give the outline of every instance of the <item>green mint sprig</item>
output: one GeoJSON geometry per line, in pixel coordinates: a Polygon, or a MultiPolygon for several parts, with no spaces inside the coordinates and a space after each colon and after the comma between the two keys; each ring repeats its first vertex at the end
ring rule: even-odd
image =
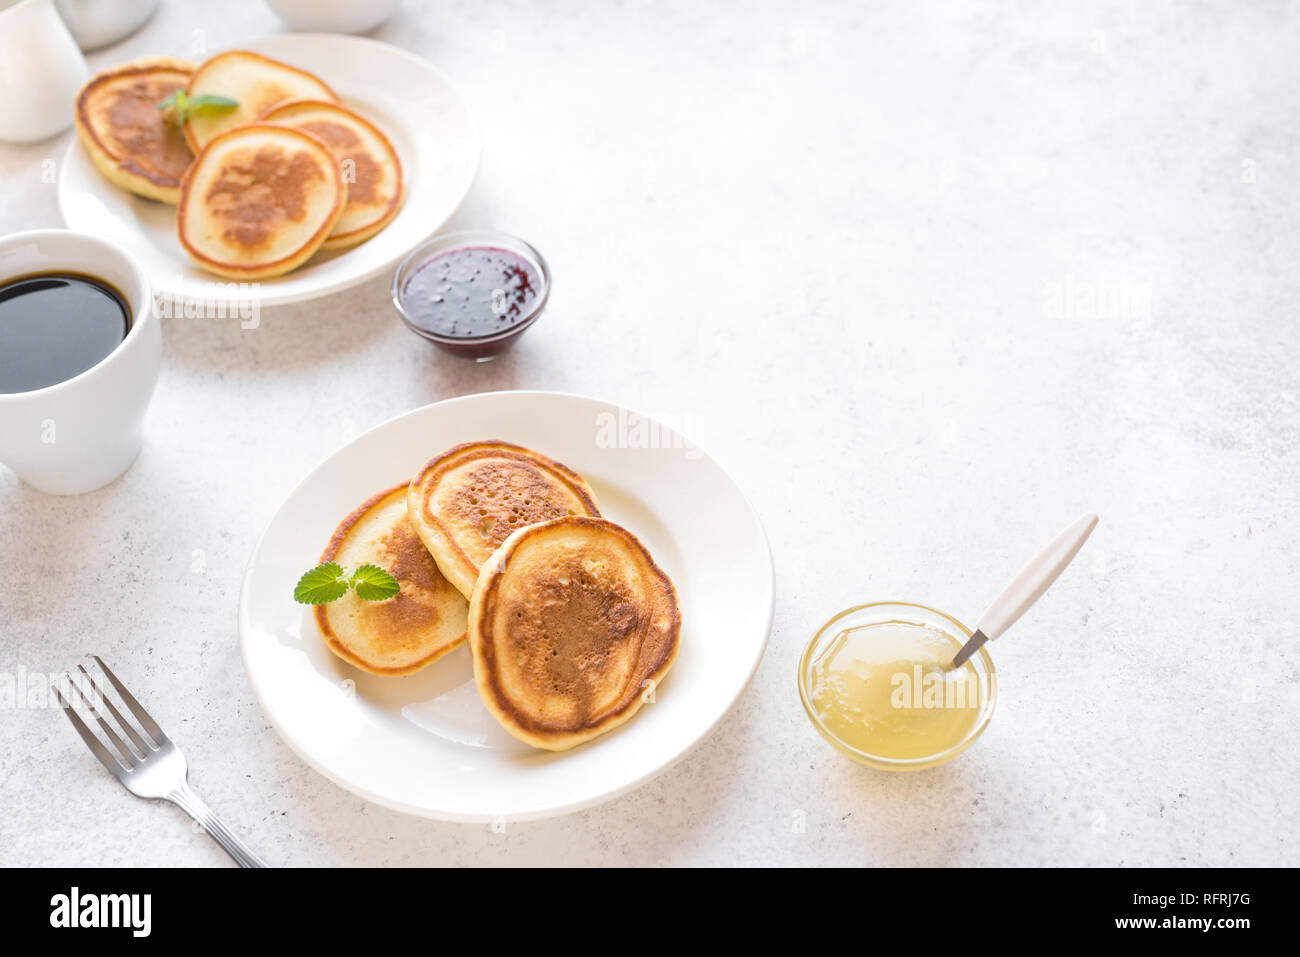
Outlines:
{"type": "Polygon", "coordinates": [[[190,114],[198,110],[208,108],[233,108],[239,105],[238,101],[227,97],[214,94],[202,94],[191,99],[184,89],[177,89],[174,93],[158,103],[158,109],[163,110],[172,109],[175,121],[178,125],[184,123],[190,114]]]}
{"type": "Polygon", "coordinates": [[[318,605],[335,601],[354,588],[359,598],[370,601],[384,600],[400,593],[399,583],[389,572],[374,564],[363,564],[348,575],[338,563],[331,561],[322,564],[304,573],[294,588],[294,600],[303,604],[318,605]]]}

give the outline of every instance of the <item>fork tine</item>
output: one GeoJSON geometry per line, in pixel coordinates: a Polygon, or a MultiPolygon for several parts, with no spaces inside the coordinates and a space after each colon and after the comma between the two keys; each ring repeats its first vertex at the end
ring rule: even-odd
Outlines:
{"type": "Polygon", "coordinates": [[[71,695],[79,698],[87,709],[95,719],[119,755],[119,762],[124,762],[127,767],[134,767],[138,760],[138,756],[126,745],[102,716],[91,698],[83,689],[79,688],[75,681],[69,680],[71,695]]]}
{"type": "Polygon", "coordinates": [[[169,739],[143,707],[104,663],[98,655],[91,655],[119,694],[123,701],[144,729],[159,746],[163,745],[169,739]]]}
{"type": "Polygon", "coordinates": [[[107,709],[120,727],[135,746],[138,757],[144,758],[152,751],[157,749],[156,745],[147,744],[144,737],[136,730],[134,726],[121,715],[95,677],[79,663],[78,668],[86,677],[107,709]]]}
{"type": "Polygon", "coordinates": [[[64,713],[69,719],[77,732],[94,755],[109,772],[115,775],[130,770],[105,747],[84,722],[58,689],[57,682],[53,688],[64,713]]]}

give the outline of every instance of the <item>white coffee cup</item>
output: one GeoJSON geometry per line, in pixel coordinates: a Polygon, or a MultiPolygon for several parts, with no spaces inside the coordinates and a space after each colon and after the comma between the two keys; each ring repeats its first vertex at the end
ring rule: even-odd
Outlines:
{"type": "Polygon", "coordinates": [[[0,238],[0,285],[27,275],[56,272],[75,272],[104,280],[124,295],[132,318],[127,336],[112,352],[93,367],[65,381],[32,391],[0,394],[0,462],[12,469],[22,481],[41,491],[53,494],[79,494],[99,488],[119,477],[136,459],[142,444],[142,422],[157,381],[161,359],[161,333],[148,278],[133,255],[102,239],[65,230],[41,230],[13,234],[0,238]]]}

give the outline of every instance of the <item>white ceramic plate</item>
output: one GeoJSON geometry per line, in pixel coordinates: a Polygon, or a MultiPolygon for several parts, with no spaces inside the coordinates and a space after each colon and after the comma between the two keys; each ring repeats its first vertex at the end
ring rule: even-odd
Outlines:
{"type": "Polygon", "coordinates": [[[76,137],[64,157],[57,187],[60,210],[67,227],[120,244],[141,260],[157,295],[201,297],[200,301],[229,304],[238,300],[270,305],[311,299],[354,285],[395,266],[405,253],[435,232],[455,211],[472,185],[479,156],[478,134],[466,107],[448,81],[426,61],[391,45],[364,38],[321,34],[284,34],[238,44],[238,48],[261,53],[318,74],[346,103],[373,121],[389,136],[403,163],[407,194],[403,209],[381,233],[352,249],[320,253],[294,272],[241,289],[231,281],[199,270],[184,252],[176,236],[175,207],[135,196],[100,175],[76,137]]]}
{"type": "Polygon", "coordinates": [[[253,554],[244,583],[239,617],[242,655],[252,686],[272,725],[301,757],[328,778],[369,800],[413,814],[458,821],[524,820],[572,811],[615,797],[643,783],[689,751],[721,720],[750,681],[765,647],[772,619],[774,587],[771,557],[759,520],[734,482],[714,461],[670,430],[615,405],[584,397],[545,392],[503,392],[469,396],[426,406],[381,425],[342,448],[310,474],[283,503],[253,554]],[[589,481],[605,516],[629,528],[641,539],[678,587],[684,622],[678,659],[655,696],[631,721],[614,731],[566,753],[533,750],[506,734],[484,708],[474,687],[470,654],[464,646],[415,675],[398,679],[370,676],[337,659],[323,644],[310,610],[294,603],[291,590],[304,570],[315,565],[336,524],[367,497],[414,474],[427,459],[458,442],[496,438],[531,447],[574,468],[589,481]]]}

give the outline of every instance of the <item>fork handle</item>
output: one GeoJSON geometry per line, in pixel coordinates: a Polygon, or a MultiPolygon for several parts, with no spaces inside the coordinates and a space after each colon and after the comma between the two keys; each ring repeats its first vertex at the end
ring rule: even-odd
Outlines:
{"type": "Polygon", "coordinates": [[[266,864],[232,832],[221,821],[206,803],[189,787],[188,782],[184,782],[166,798],[184,810],[210,835],[223,847],[240,866],[248,868],[266,868],[266,864]]]}

